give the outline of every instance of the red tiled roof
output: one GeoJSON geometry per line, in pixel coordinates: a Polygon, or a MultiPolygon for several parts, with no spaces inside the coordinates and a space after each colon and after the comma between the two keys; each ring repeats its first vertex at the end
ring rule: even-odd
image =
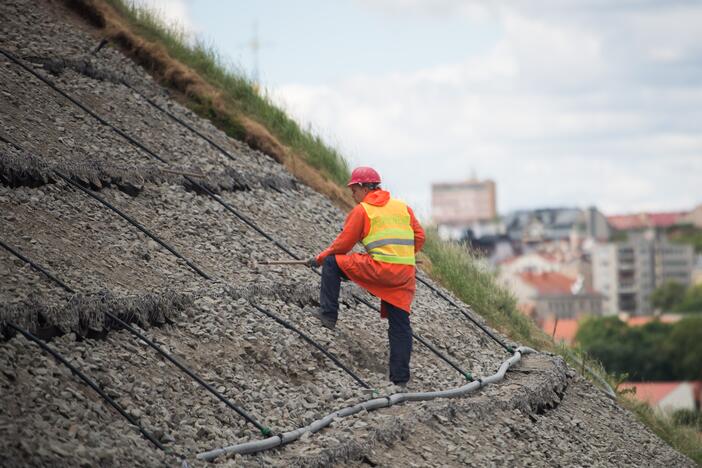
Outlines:
{"type": "Polygon", "coordinates": [[[656,227],[661,228],[670,226],[676,223],[682,217],[688,214],[688,212],[661,212],[657,213],[641,213],[635,214],[607,216],[607,220],[612,227],[618,230],[640,229],[650,227],[656,227]]]}
{"type": "Polygon", "coordinates": [[[640,401],[648,403],[651,405],[656,405],[683,382],[625,382],[618,387],[621,389],[630,389],[635,388],[636,390],[635,397],[640,401]]]}
{"type": "Polygon", "coordinates": [[[576,279],[557,272],[545,272],[541,273],[523,272],[519,274],[521,279],[533,287],[542,295],[571,295],[571,286],[575,283],[576,279]]]}
{"type": "Polygon", "coordinates": [[[541,327],[548,335],[553,337],[556,342],[562,341],[569,344],[573,342],[579,326],[579,321],[576,319],[559,319],[556,323],[555,319],[545,319],[542,324],[541,327]],[[555,327],[555,335],[554,332],[554,325],[555,327]]]}

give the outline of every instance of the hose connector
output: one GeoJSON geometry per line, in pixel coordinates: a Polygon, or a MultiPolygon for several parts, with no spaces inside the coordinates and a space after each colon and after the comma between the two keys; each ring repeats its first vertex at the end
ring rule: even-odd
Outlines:
{"type": "Polygon", "coordinates": [[[267,427],[262,427],[260,430],[261,434],[264,436],[270,436],[272,433],[271,429],[267,427]]]}

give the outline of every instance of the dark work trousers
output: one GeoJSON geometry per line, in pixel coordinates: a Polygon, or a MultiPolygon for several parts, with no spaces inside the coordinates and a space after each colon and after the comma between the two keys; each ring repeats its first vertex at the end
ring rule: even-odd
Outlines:
{"type": "MultiPolygon", "coordinates": [[[[382,302],[388,314],[388,335],[390,348],[389,369],[389,376],[391,381],[396,384],[406,383],[410,377],[410,371],[409,367],[412,349],[412,332],[409,314],[387,302],[382,302]]],[[[338,316],[340,284],[342,279],[348,279],[338,265],[334,255],[330,255],[323,261],[320,297],[321,311],[324,316],[336,322],[338,316]]]]}
{"type": "Polygon", "coordinates": [[[410,320],[410,314],[403,310],[383,301],[383,304],[388,314],[388,335],[390,347],[389,368],[389,377],[392,382],[396,384],[403,384],[409,381],[410,375],[410,361],[412,349],[412,330],[410,320]]]}

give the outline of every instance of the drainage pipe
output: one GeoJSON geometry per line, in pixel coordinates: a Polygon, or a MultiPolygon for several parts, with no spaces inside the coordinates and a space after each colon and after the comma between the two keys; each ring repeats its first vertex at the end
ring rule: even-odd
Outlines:
{"type": "Polygon", "coordinates": [[[353,415],[365,410],[370,411],[391,406],[400,403],[410,401],[425,401],[440,398],[453,398],[463,396],[473,392],[487,385],[501,381],[509,368],[520,360],[522,355],[537,352],[527,347],[519,347],[514,352],[513,356],[504,361],[496,373],[488,377],[471,382],[460,387],[441,391],[406,393],[398,393],[384,397],[372,399],[331,413],[303,427],[261,440],[228,446],[211,450],[197,455],[198,460],[212,461],[219,456],[233,454],[245,454],[258,452],[287,444],[296,440],[306,433],[315,433],[326,427],[336,419],[353,415]]]}

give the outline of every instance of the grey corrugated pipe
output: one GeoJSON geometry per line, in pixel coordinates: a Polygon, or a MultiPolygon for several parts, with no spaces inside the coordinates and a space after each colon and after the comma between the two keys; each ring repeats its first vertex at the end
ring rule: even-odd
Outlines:
{"type": "Polygon", "coordinates": [[[514,353],[512,357],[504,361],[496,373],[488,377],[476,380],[463,386],[448,390],[428,392],[404,393],[399,393],[384,397],[372,399],[337,411],[321,418],[304,427],[261,440],[238,444],[212,450],[198,454],[197,459],[210,461],[222,455],[233,454],[248,454],[270,449],[295,441],[307,432],[314,433],[326,427],[336,419],[354,415],[364,410],[370,411],[408,401],[424,401],[439,398],[450,398],[462,396],[479,389],[488,384],[495,383],[503,379],[506,372],[509,368],[520,360],[522,355],[537,352],[529,347],[519,347],[514,353]]]}

